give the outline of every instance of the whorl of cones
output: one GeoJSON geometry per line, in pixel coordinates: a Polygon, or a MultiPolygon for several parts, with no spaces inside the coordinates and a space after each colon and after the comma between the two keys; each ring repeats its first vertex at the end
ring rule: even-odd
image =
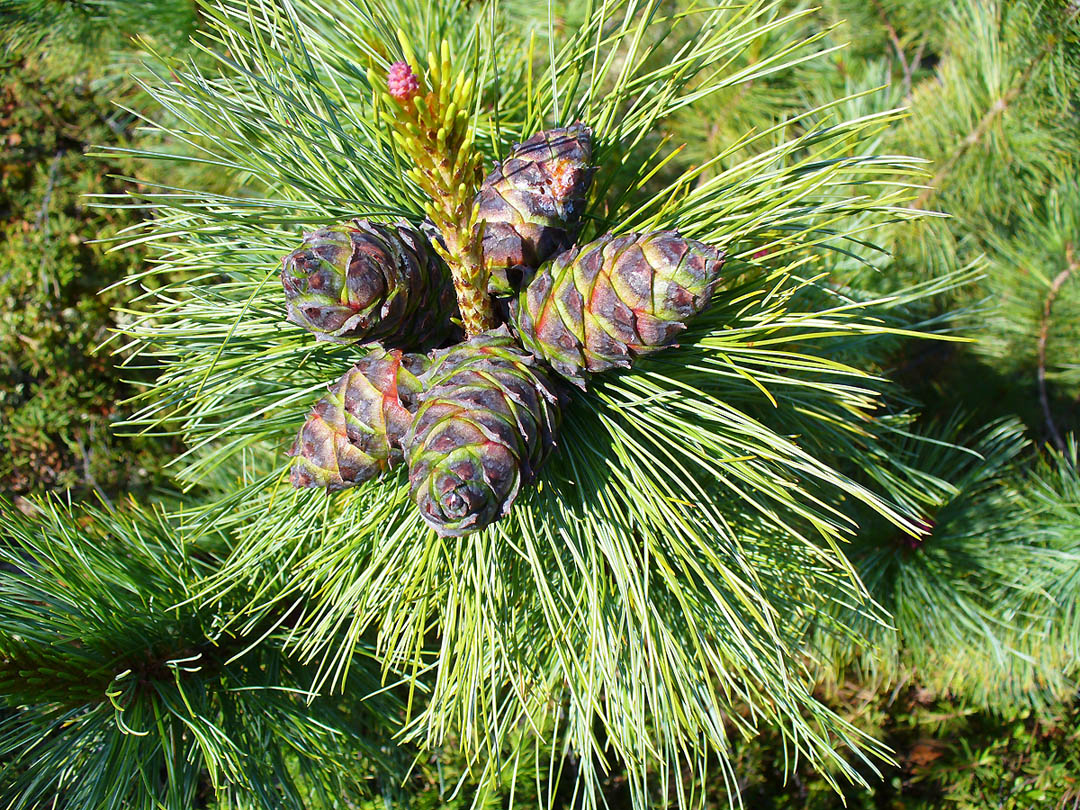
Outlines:
{"type": "Polygon", "coordinates": [[[410,494],[424,520],[443,537],[462,536],[483,529],[506,515],[552,451],[565,402],[556,385],[558,375],[584,388],[591,375],[630,366],[635,358],[672,345],[689,321],[709,305],[725,263],[724,251],[669,231],[601,237],[585,245],[572,246],[593,172],[591,131],[581,124],[540,132],[520,144],[488,175],[478,192],[472,179],[478,172],[465,110],[473,88],[461,73],[451,82],[446,48],[439,63],[429,54],[429,71],[420,78],[413,55],[391,67],[384,99],[402,112],[394,137],[415,162],[409,173],[431,196],[422,232],[406,224],[388,225],[359,221],[315,231],[282,264],[289,319],[328,341],[378,341],[382,343],[356,363],[315,406],[291,448],[293,486],[339,490],[363,483],[407,463],[410,494]],[[509,324],[498,326],[489,293],[506,296],[509,324]],[[462,342],[455,320],[455,300],[468,338],[462,342]],[[427,355],[402,353],[401,349],[432,349],[427,355]]]}

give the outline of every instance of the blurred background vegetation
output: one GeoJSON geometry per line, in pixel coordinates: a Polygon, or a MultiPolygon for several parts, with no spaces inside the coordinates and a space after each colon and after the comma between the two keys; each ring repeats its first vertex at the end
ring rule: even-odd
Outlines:
{"type": "MultiPolygon", "coordinates": [[[[670,123],[663,135],[686,145],[678,161],[700,164],[744,135],[843,95],[858,114],[906,105],[910,114],[879,133],[880,150],[927,158],[927,184],[916,205],[950,215],[897,225],[887,234],[892,258],[884,271],[852,260],[838,275],[852,291],[883,293],[967,267],[970,281],[941,296],[935,314],[965,312],[956,322],[969,344],[899,342],[885,364],[902,386],[892,396],[923,414],[909,431],[939,444],[895,444],[895,457],[944,485],[911,485],[934,533],[919,544],[869,519],[849,553],[876,598],[896,616],[899,634],[883,634],[874,650],[837,650],[836,664],[822,667],[819,695],[859,727],[887,742],[897,757],[874,792],[851,788],[842,800],[813,770],[779,761],[779,739],[765,735],[735,745],[742,800],[750,808],[962,808],[1080,808],[1080,715],[1074,700],[1077,642],[1046,644],[1043,634],[1018,642],[1027,662],[994,668],[996,633],[978,628],[1000,603],[1024,612],[1037,595],[1008,580],[1009,565],[1029,564],[1037,539],[1052,535],[1058,549],[1080,549],[1080,500],[1073,435],[1080,423],[1080,22],[1080,5],[1058,0],[822,0],[820,12],[769,34],[782,40],[813,30],[838,49],[824,57],[724,91],[670,123]],[[977,578],[961,588],[952,578],[958,569],[977,578]]],[[[51,490],[112,503],[131,491],[170,498],[165,461],[177,453],[171,438],[124,435],[113,428],[133,412],[127,401],[153,380],[153,367],[121,368],[123,346],[99,350],[141,289],[118,282],[138,274],[149,255],[136,243],[114,251],[112,239],[146,215],[146,210],[93,205],[87,196],[138,190],[150,183],[184,187],[189,167],[135,165],[122,152],[144,143],[131,109],[153,106],[139,82],[161,52],[198,58],[188,41],[201,22],[197,4],[183,0],[79,2],[0,0],[0,490],[18,498],[51,490]]],[[[477,796],[467,790],[447,804],[441,789],[462,767],[449,755],[423,767],[414,802],[419,807],[467,807],[477,796]]],[[[1066,566],[1050,586],[1075,626],[1080,574],[1066,566]]],[[[241,188],[244,177],[214,177],[221,190],[241,188]]],[[[608,783],[608,798],[618,807],[622,791],[616,774],[608,783]]],[[[717,783],[709,806],[725,807],[731,798],[717,783]]],[[[506,3],[525,20],[543,11],[506,3]]],[[[555,22],[575,26],[573,2],[555,22]]],[[[488,806],[502,806],[505,795],[479,797],[488,806]]]]}
{"type": "Polygon", "coordinates": [[[69,490],[81,498],[92,491],[103,497],[154,486],[163,450],[150,441],[116,436],[112,428],[125,412],[123,403],[144,380],[121,374],[109,353],[95,351],[115,325],[132,290],[117,284],[141,266],[146,254],[136,247],[112,253],[104,242],[134,222],[134,213],[94,207],[86,195],[125,191],[132,162],[89,155],[95,144],[130,146],[137,140],[136,118],[121,107],[139,103],[138,75],[142,50],[133,37],[161,37],[167,46],[183,48],[197,20],[194,3],[5,2],[0,3],[0,40],[3,80],[0,86],[0,286],[0,487],[20,495],[39,490],[69,490]]]}

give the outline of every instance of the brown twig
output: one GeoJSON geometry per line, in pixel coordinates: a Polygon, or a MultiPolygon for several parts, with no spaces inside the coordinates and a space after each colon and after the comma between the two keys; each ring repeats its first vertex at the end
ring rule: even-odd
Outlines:
{"type": "Polygon", "coordinates": [[[928,36],[924,34],[920,41],[915,53],[906,70],[903,83],[903,95],[906,100],[910,100],[912,93],[912,86],[914,74],[920,67],[928,40],[928,36]]]}
{"type": "Polygon", "coordinates": [[[900,61],[905,77],[909,77],[909,65],[902,44],[898,35],[888,18],[884,8],[878,0],[871,1],[887,31],[892,44],[900,61]]]}
{"type": "MultiPolygon", "coordinates": [[[[83,476],[84,480],[98,495],[111,511],[115,507],[104,491],[99,485],[92,471],[92,461],[91,456],[81,438],[76,437],[76,443],[82,457],[84,475],[83,476]]],[[[92,446],[94,428],[92,420],[89,425],[90,435],[90,441],[92,446]]]]}
{"type": "Polygon", "coordinates": [[[1066,247],[1067,266],[1053,279],[1048,293],[1044,301],[1038,341],[1038,367],[1037,371],[1039,395],[1048,432],[1055,447],[1060,451],[1064,451],[1065,445],[1052,416],[1047,389],[1046,376],[1046,349],[1051,321],[1052,307],[1060,290],[1075,269],[1080,268],[1073,251],[1073,246],[1069,243],[1066,247]]]}
{"type": "Polygon", "coordinates": [[[978,144],[994,124],[1023,91],[1037,68],[1056,45],[1056,40],[1051,38],[1026,67],[1016,82],[1000,97],[990,107],[975,126],[957,145],[953,152],[933,177],[914,203],[912,208],[921,209],[937,191],[942,182],[950,173],[963,156],[974,146],[978,144]]]}

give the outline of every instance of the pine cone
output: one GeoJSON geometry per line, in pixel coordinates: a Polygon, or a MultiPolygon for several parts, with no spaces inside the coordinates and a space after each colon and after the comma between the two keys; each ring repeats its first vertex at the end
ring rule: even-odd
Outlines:
{"type": "Polygon", "coordinates": [[[598,373],[616,367],[629,367],[632,358],[664,348],[686,327],[686,321],[706,308],[719,279],[725,256],[720,249],[681,237],[673,231],[615,236],[607,234],[587,245],[573,248],[541,267],[511,304],[511,320],[523,346],[571,381],[584,388],[586,372],[598,373]]]}
{"type": "Polygon", "coordinates": [[[491,274],[488,288],[497,293],[517,292],[515,281],[520,281],[521,268],[534,268],[571,245],[594,170],[588,166],[592,153],[591,130],[579,123],[568,127],[539,132],[515,147],[505,161],[488,175],[477,194],[478,218],[486,221],[483,234],[484,261],[491,274]]]}
{"type": "Polygon", "coordinates": [[[405,439],[411,493],[424,519],[442,536],[461,536],[481,529],[508,513],[523,483],[529,483],[552,448],[560,417],[559,399],[551,382],[534,358],[522,351],[504,326],[434,355],[432,366],[421,378],[425,388],[416,417],[405,439]]]}
{"type": "Polygon", "coordinates": [[[450,319],[456,315],[456,303],[449,271],[424,235],[406,223],[391,225],[355,220],[350,224],[320,229],[305,235],[303,246],[284,258],[281,276],[287,299],[288,320],[313,332],[318,339],[341,343],[381,341],[384,345],[410,349],[428,348],[442,344],[458,331],[450,319]]]}
{"type": "Polygon", "coordinates": [[[291,483],[297,488],[324,487],[331,491],[341,490],[364,482],[393,468],[403,460],[403,438],[413,419],[417,397],[422,389],[418,375],[428,364],[427,357],[376,348],[336,382],[328,394],[316,404],[289,453],[295,459],[291,471],[291,483]]]}

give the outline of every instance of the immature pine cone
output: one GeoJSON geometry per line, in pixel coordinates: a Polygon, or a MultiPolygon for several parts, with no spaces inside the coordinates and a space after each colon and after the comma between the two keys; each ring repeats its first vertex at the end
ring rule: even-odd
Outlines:
{"type": "Polygon", "coordinates": [[[552,448],[560,417],[559,399],[551,382],[535,359],[521,350],[504,325],[435,355],[431,367],[422,377],[424,389],[416,416],[405,440],[411,494],[425,520],[442,536],[460,536],[482,529],[508,513],[523,484],[530,482],[552,448]]]}
{"type": "Polygon", "coordinates": [[[392,64],[388,72],[387,81],[388,91],[392,97],[400,102],[405,102],[412,98],[419,90],[419,81],[407,62],[399,61],[392,64]]]}
{"type": "Polygon", "coordinates": [[[522,268],[534,268],[572,244],[594,170],[588,165],[592,155],[591,130],[579,123],[569,127],[542,131],[514,147],[508,157],[485,178],[476,198],[479,219],[485,220],[483,239],[484,261],[491,273],[490,288],[497,293],[516,292],[522,268]]]}
{"type": "Polygon", "coordinates": [[[681,236],[670,231],[614,236],[607,234],[589,244],[568,250],[539,269],[511,305],[511,321],[523,346],[565,377],[584,388],[585,374],[629,366],[633,357],[653,352],[670,344],[691,317],[705,309],[719,280],[725,257],[722,250],[681,236]]]}
{"type": "Polygon", "coordinates": [[[305,236],[303,245],[283,259],[281,277],[287,299],[288,320],[313,332],[318,339],[342,343],[380,340],[384,345],[410,349],[429,348],[443,343],[458,331],[451,321],[457,309],[449,271],[423,234],[406,223],[392,225],[355,220],[350,224],[320,229],[305,236]]]}
{"type": "Polygon", "coordinates": [[[417,376],[427,365],[427,357],[376,348],[336,382],[328,394],[316,404],[289,453],[295,458],[291,471],[291,482],[296,488],[321,487],[334,491],[357,485],[386,472],[401,462],[403,438],[411,423],[421,385],[417,376]]]}

